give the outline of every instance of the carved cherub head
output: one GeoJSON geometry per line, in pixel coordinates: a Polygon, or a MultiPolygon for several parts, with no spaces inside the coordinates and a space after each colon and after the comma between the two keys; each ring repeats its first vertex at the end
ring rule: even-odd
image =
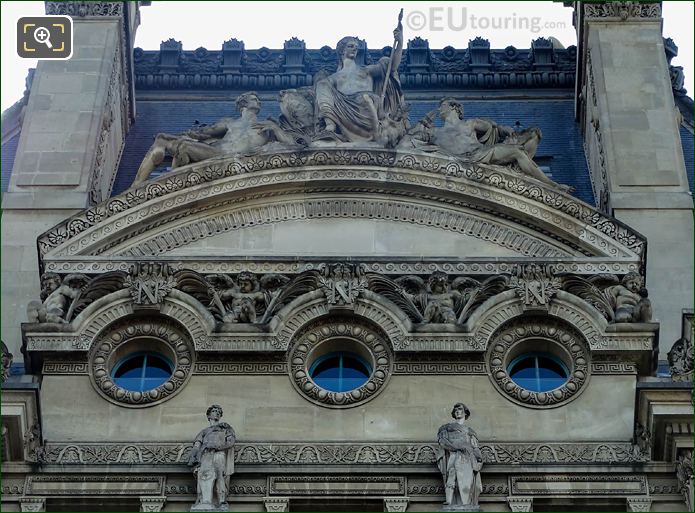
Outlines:
{"type": "Polygon", "coordinates": [[[235,101],[235,105],[237,109],[240,113],[245,109],[258,113],[261,108],[261,102],[256,92],[250,92],[246,92],[238,96],[235,101]]]}
{"type": "Polygon", "coordinates": [[[629,290],[634,293],[638,293],[643,286],[642,277],[637,273],[633,271],[626,274],[623,278],[621,282],[623,286],[629,290]]]}
{"type": "Polygon", "coordinates": [[[44,300],[61,285],[61,277],[56,273],[50,272],[46,272],[41,277],[41,299],[44,300]]]}
{"type": "Polygon", "coordinates": [[[213,404],[207,409],[206,414],[207,418],[212,422],[219,422],[223,415],[223,411],[221,405],[213,404]]]}
{"type": "Polygon", "coordinates": [[[246,271],[242,271],[238,276],[237,280],[239,288],[241,292],[246,293],[254,292],[258,287],[258,281],[253,273],[246,271]]]}
{"type": "Polygon", "coordinates": [[[463,403],[458,403],[454,404],[451,414],[451,416],[455,419],[463,418],[467,420],[470,416],[470,411],[468,407],[463,403]]]}
{"type": "Polygon", "coordinates": [[[445,273],[440,271],[436,271],[431,274],[428,280],[428,288],[430,292],[435,293],[441,293],[445,292],[448,288],[448,275],[445,273]]]}

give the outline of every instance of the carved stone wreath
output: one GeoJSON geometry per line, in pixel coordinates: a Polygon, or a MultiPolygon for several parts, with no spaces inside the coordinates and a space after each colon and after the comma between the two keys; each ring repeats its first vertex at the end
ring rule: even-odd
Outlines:
{"type": "Polygon", "coordinates": [[[168,399],[177,393],[189,379],[194,361],[194,352],[192,342],[183,329],[171,321],[150,318],[119,323],[103,332],[94,345],[89,361],[91,381],[97,392],[108,400],[121,406],[136,408],[151,406],[168,399]],[[111,371],[118,359],[138,350],[151,350],[163,347],[173,363],[172,375],[167,381],[153,389],[142,392],[126,390],[113,382],[111,371]]]}
{"type": "Polygon", "coordinates": [[[382,391],[391,375],[393,358],[388,344],[382,334],[367,324],[352,320],[335,319],[319,321],[311,324],[297,335],[289,356],[290,379],[298,392],[310,401],[322,406],[333,408],[353,407],[372,399],[382,391]],[[343,339],[352,344],[360,345],[370,353],[373,360],[373,370],[370,377],[362,386],[348,392],[334,392],[323,389],[312,380],[309,374],[312,354],[320,345],[343,339]]]}
{"type": "Polygon", "coordinates": [[[489,371],[488,375],[501,393],[515,402],[531,408],[547,408],[556,407],[576,398],[586,387],[590,374],[590,354],[581,334],[565,323],[553,319],[533,318],[521,318],[505,325],[493,335],[488,351],[487,360],[489,371]],[[536,344],[549,344],[565,356],[564,360],[569,370],[569,378],[561,387],[547,392],[536,392],[525,389],[514,382],[509,375],[507,368],[511,359],[510,355],[519,345],[524,343],[527,351],[537,351],[536,344]]]}

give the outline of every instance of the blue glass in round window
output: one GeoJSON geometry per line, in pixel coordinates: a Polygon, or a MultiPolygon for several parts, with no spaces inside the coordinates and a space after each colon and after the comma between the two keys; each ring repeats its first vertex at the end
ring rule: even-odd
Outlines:
{"type": "Polygon", "coordinates": [[[345,392],[358,388],[368,381],[372,371],[371,366],[363,359],[355,353],[347,352],[334,352],[322,356],[315,361],[310,368],[309,374],[315,383],[320,387],[326,390],[336,392],[345,392]]]}
{"type": "Polygon", "coordinates": [[[546,392],[557,388],[563,385],[567,380],[569,376],[569,372],[565,364],[556,357],[546,353],[527,353],[516,358],[509,365],[507,370],[510,377],[514,382],[524,389],[535,392],[546,392]]]}
{"type": "Polygon", "coordinates": [[[171,363],[162,356],[152,353],[137,353],[128,356],[119,362],[114,368],[112,372],[112,378],[117,385],[127,390],[141,392],[153,389],[166,382],[171,376],[173,371],[171,363]]]}

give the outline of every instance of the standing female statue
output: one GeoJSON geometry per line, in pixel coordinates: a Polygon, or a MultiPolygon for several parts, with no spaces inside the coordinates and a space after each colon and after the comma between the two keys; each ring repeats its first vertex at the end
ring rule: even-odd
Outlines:
{"type": "Polygon", "coordinates": [[[478,500],[482,487],[480,472],[482,465],[482,455],[478,446],[477,434],[469,427],[464,424],[470,415],[470,410],[462,403],[455,403],[451,415],[455,420],[440,427],[438,433],[439,449],[437,455],[437,465],[442,474],[445,485],[445,510],[466,511],[479,511],[478,500]]]}

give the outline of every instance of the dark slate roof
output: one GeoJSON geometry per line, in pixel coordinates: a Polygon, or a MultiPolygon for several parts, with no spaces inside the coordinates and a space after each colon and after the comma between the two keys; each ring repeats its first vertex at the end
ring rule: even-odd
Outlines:
{"type": "MultiPolygon", "coordinates": [[[[550,174],[555,181],[575,186],[574,196],[590,204],[595,205],[579,127],[574,118],[574,103],[573,99],[559,100],[498,100],[464,101],[465,116],[489,118],[503,124],[525,128],[536,126],[541,128],[543,135],[535,160],[544,168],[549,167],[550,174]]],[[[232,101],[207,100],[186,101],[173,100],[142,100],[137,102],[137,118],[128,135],[113,189],[114,195],[127,189],[134,177],[138,167],[156,134],[160,132],[179,133],[192,128],[195,121],[210,124],[222,117],[236,117],[232,101]]],[[[411,107],[410,117],[412,124],[437,107],[438,102],[434,100],[408,100],[411,107]]],[[[271,115],[276,118],[280,115],[278,102],[264,101],[259,120],[271,115]]]]}
{"type": "Polygon", "coordinates": [[[6,192],[8,187],[16,154],[17,149],[20,137],[20,133],[18,132],[2,144],[1,149],[1,159],[0,163],[1,177],[0,184],[2,193],[6,192]]]}
{"type": "Polygon", "coordinates": [[[693,192],[694,187],[695,159],[695,154],[694,135],[685,127],[681,126],[680,131],[680,135],[684,158],[686,171],[691,192],[693,192]]]}

